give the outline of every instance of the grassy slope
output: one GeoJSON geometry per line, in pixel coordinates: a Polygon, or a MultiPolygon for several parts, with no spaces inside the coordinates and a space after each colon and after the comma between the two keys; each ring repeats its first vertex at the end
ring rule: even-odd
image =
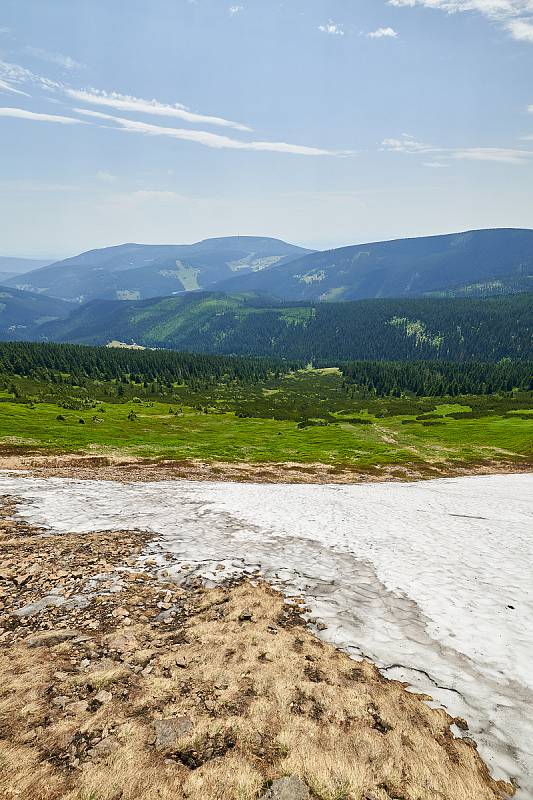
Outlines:
{"type": "Polygon", "coordinates": [[[301,373],[266,387],[249,388],[219,387],[201,398],[208,413],[198,408],[198,397],[185,388],[175,390],[174,401],[183,402],[181,415],[169,413],[169,400],[158,402],[101,402],[97,407],[81,411],[65,409],[54,402],[39,403],[34,407],[9,401],[0,403],[0,443],[10,449],[45,449],[62,453],[89,450],[95,454],[111,450],[145,457],[237,462],[281,462],[320,463],[366,469],[384,465],[456,462],[475,463],[493,460],[528,462],[533,458],[533,420],[510,405],[480,418],[454,419],[443,414],[470,410],[464,401],[439,405],[439,400],[421,401],[353,401],[341,389],[341,379],[335,371],[301,373]],[[430,411],[441,415],[440,420],[416,420],[417,414],[430,411]],[[297,419],[313,418],[322,424],[299,428],[297,419]],[[249,413],[253,405],[255,417],[239,417],[236,413],[249,413]],[[359,418],[367,419],[372,424],[360,424],[348,421],[359,418]],[[132,410],[137,419],[127,419],[132,410]],[[411,424],[401,424],[406,419],[415,420],[411,424]]]}

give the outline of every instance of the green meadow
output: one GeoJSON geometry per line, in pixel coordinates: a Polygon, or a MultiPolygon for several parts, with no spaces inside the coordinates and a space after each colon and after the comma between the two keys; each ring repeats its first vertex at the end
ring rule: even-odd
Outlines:
{"type": "Polygon", "coordinates": [[[381,398],[356,396],[337,370],[304,370],[258,384],[178,385],[155,394],[132,384],[119,388],[112,382],[88,382],[84,387],[43,387],[37,382],[20,380],[13,391],[0,392],[0,452],[120,453],[153,459],[197,459],[212,461],[321,463],[364,470],[386,465],[465,463],[476,464],[492,461],[530,462],[533,458],[533,404],[530,392],[512,393],[504,397],[495,396],[444,398],[381,398]]]}

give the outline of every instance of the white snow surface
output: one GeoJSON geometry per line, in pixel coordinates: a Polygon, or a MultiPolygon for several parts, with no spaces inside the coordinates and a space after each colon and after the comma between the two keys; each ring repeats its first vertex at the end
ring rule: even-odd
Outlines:
{"type": "Polygon", "coordinates": [[[199,574],[212,584],[231,575],[259,573],[288,595],[304,596],[312,611],[309,617],[324,620],[328,626],[320,635],[357,658],[364,655],[375,661],[388,677],[408,681],[415,690],[428,693],[453,716],[463,716],[495,776],[519,781],[518,798],[533,798],[533,474],[520,474],[444,479],[423,482],[346,485],[286,485],[177,481],[123,484],[112,482],[38,479],[3,472],[0,476],[0,493],[22,498],[17,514],[29,522],[57,532],[138,529],[157,534],[144,557],[155,557],[180,583],[199,574]],[[226,570],[214,570],[220,562],[226,570]]]}

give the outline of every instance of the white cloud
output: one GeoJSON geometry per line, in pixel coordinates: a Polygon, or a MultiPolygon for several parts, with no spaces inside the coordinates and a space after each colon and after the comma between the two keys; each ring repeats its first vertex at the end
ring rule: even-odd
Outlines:
{"type": "Polygon", "coordinates": [[[423,166],[434,169],[448,168],[448,166],[450,165],[435,161],[430,161],[432,162],[423,162],[423,166]]]}
{"type": "Polygon", "coordinates": [[[389,5],[397,7],[413,7],[419,5],[427,8],[441,10],[450,14],[461,12],[477,12],[504,27],[516,41],[533,42],[533,0],[388,0],[389,5]]]}
{"type": "Polygon", "coordinates": [[[115,183],[117,180],[117,176],[108,172],[102,170],[98,170],[96,174],[97,179],[105,183],[115,183]]]}
{"type": "Polygon", "coordinates": [[[233,15],[237,14],[242,11],[244,7],[241,5],[233,5],[229,7],[228,11],[230,15],[231,16],[235,16],[233,15]]]}
{"type": "Polygon", "coordinates": [[[318,29],[320,31],[327,34],[334,35],[344,36],[344,32],[342,24],[335,23],[330,19],[327,23],[319,26],[318,29]]]}
{"type": "Polygon", "coordinates": [[[481,147],[455,148],[443,148],[416,141],[413,137],[404,133],[401,138],[388,138],[382,141],[382,149],[391,152],[410,154],[422,154],[434,153],[440,161],[423,162],[426,167],[443,167],[447,165],[440,162],[443,160],[464,160],[511,164],[523,164],[533,158],[533,150],[527,150],[515,148],[481,147]]]}
{"type": "Polygon", "coordinates": [[[29,97],[30,95],[27,93],[15,88],[0,78],[0,92],[8,92],[29,97]]]}
{"type": "Polygon", "coordinates": [[[389,27],[381,27],[376,30],[372,32],[366,33],[367,37],[372,39],[391,38],[397,38],[398,34],[393,28],[389,27]]]}
{"type": "Polygon", "coordinates": [[[11,33],[11,29],[9,27],[5,26],[0,26],[0,35],[4,34],[8,34],[11,33]]]}
{"type": "Polygon", "coordinates": [[[25,51],[32,56],[39,59],[59,66],[67,70],[71,70],[83,68],[84,66],[69,56],[60,53],[47,51],[47,50],[30,46],[26,46],[25,51]]]}
{"type": "Polygon", "coordinates": [[[0,116],[5,117],[9,117],[37,121],[54,122],[62,124],[84,124],[82,120],[65,116],[42,113],[38,113],[18,108],[13,108],[5,107],[0,109],[0,116]]]}
{"type": "Polygon", "coordinates": [[[476,148],[469,148],[452,152],[450,157],[456,159],[493,162],[511,164],[523,164],[524,162],[533,158],[533,151],[510,148],[480,147],[476,148]]]}
{"type": "Polygon", "coordinates": [[[318,148],[279,142],[254,141],[248,142],[205,131],[165,127],[114,116],[95,111],[77,108],[75,112],[97,119],[108,121],[126,131],[152,136],[165,136],[180,140],[194,142],[215,149],[227,149],[286,153],[290,154],[314,156],[326,156],[345,155],[345,153],[318,148]]]}
{"type": "Polygon", "coordinates": [[[510,22],[506,26],[513,38],[519,41],[533,42],[533,19],[529,21],[522,19],[518,19],[510,22]]]}
{"type": "Polygon", "coordinates": [[[79,102],[113,108],[122,111],[178,118],[190,123],[200,123],[232,128],[243,131],[250,131],[251,129],[245,125],[215,116],[208,116],[191,112],[184,106],[180,104],[170,105],[161,103],[156,100],[147,100],[114,92],[108,92],[96,89],[80,90],[65,88],[65,93],[71,98],[79,102]]]}
{"type": "Polygon", "coordinates": [[[389,151],[407,153],[416,153],[433,152],[439,149],[431,145],[416,141],[410,134],[402,134],[401,138],[387,138],[382,141],[382,149],[389,151]]]}
{"type": "Polygon", "coordinates": [[[26,68],[16,64],[7,62],[0,60],[0,78],[6,81],[19,85],[24,84],[28,84],[36,86],[47,91],[63,90],[66,86],[62,83],[51,80],[43,76],[35,74],[26,68]]]}

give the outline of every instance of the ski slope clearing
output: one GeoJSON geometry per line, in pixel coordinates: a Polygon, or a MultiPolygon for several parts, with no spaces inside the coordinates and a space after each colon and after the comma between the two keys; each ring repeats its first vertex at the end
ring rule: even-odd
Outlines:
{"type": "Polygon", "coordinates": [[[364,655],[374,660],[388,676],[409,682],[418,691],[427,692],[452,715],[465,718],[484,758],[497,777],[514,778],[521,787],[516,796],[527,799],[533,791],[533,678],[530,667],[533,654],[533,536],[533,476],[526,474],[445,479],[404,484],[330,485],[241,484],[175,481],[126,485],[112,482],[30,478],[6,473],[0,478],[0,492],[23,499],[18,513],[27,521],[59,532],[138,529],[158,535],[146,558],[161,557],[161,566],[181,581],[197,573],[213,584],[232,575],[260,573],[288,595],[304,595],[310,608],[309,619],[321,636],[358,658],[364,655]]]}

